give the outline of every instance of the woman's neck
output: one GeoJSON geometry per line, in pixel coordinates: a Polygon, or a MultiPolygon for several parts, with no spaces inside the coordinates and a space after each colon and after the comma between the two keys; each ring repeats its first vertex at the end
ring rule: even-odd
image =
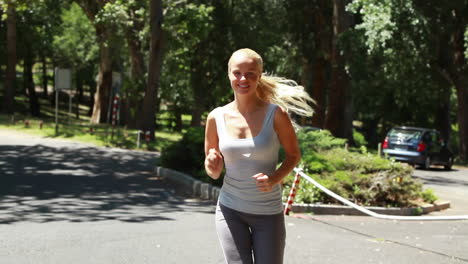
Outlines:
{"type": "Polygon", "coordinates": [[[256,111],[260,108],[267,104],[256,96],[255,97],[247,98],[237,98],[232,102],[232,106],[233,110],[237,111],[242,114],[248,114],[256,111]]]}

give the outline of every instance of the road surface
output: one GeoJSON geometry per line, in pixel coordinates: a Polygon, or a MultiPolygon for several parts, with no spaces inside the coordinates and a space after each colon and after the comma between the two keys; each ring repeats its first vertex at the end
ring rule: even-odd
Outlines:
{"type": "MultiPolygon", "coordinates": [[[[17,264],[94,263],[98,264],[143,263],[223,263],[223,258],[214,227],[214,204],[187,199],[179,187],[151,175],[159,154],[97,147],[68,141],[37,137],[0,130],[0,263],[17,264]]],[[[285,264],[322,263],[409,263],[413,264],[468,263],[468,221],[434,222],[410,222],[379,220],[369,217],[347,216],[312,216],[305,219],[286,217],[287,237],[285,264]]]]}

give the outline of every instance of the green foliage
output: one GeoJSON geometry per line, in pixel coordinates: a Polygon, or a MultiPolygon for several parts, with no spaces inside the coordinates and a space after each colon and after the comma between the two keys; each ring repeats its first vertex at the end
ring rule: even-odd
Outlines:
{"type": "Polygon", "coordinates": [[[306,153],[310,151],[314,151],[318,152],[320,151],[334,149],[332,148],[344,147],[346,140],[344,139],[333,137],[328,130],[321,130],[320,132],[314,133],[304,133],[300,131],[297,136],[300,144],[301,152],[306,153]]]}
{"type": "Polygon", "coordinates": [[[432,189],[427,189],[421,194],[423,199],[423,200],[429,203],[434,203],[438,198],[434,193],[432,189]]]}
{"type": "Polygon", "coordinates": [[[368,143],[365,138],[363,134],[355,130],[353,130],[353,138],[356,145],[356,147],[361,147],[361,149],[365,149],[366,148],[365,147],[368,143]],[[362,148],[363,146],[364,148],[362,148]]]}
{"type": "Polygon", "coordinates": [[[185,132],[181,140],[168,146],[162,150],[161,161],[161,166],[184,172],[194,177],[203,181],[218,185],[220,185],[222,181],[214,181],[205,173],[204,166],[204,129],[201,127],[192,127],[185,132]]]}
{"type": "Polygon", "coordinates": [[[76,69],[88,67],[92,67],[97,62],[98,56],[98,48],[95,30],[93,26],[80,7],[76,4],[72,4],[68,10],[63,10],[62,17],[63,22],[61,26],[61,32],[55,35],[53,41],[53,46],[55,51],[55,57],[59,63],[65,66],[71,66],[76,69]]]}
{"type": "Polygon", "coordinates": [[[385,46],[386,41],[390,40],[393,34],[396,29],[396,25],[392,17],[392,6],[395,2],[391,0],[379,1],[378,5],[373,0],[354,0],[348,7],[349,10],[360,14],[363,18],[363,22],[355,27],[358,29],[364,29],[366,33],[366,43],[369,49],[369,53],[381,46],[385,46]]]}
{"type": "Polygon", "coordinates": [[[211,78],[213,74],[210,69],[207,69],[207,56],[196,61],[196,68],[191,66],[197,55],[197,51],[196,47],[207,41],[208,37],[214,26],[212,15],[214,7],[204,4],[197,4],[186,1],[169,1],[166,8],[167,14],[164,21],[163,28],[168,33],[168,48],[163,63],[162,75],[161,96],[165,101],[170,102],[172,110],[180,109],[185,112],[189,111],[190,106],[194,104],[194,77],[199,75],[211,78]]]}
{"type": "MultiPolygon", "coordinates": [[[[368,206],[411,206],[421,199],[427,199],[431,197],[422,195],[422,184],[411,177],[413,168],[405,164],[398,163],[367,153],[363,154],[344,150],[343,141],[332,137],[327,131],[311,131],[306,133],[299,133],[298,137],[302,151],[302,166],[305,173],[315,178],[320,184],[334,192],[356,203],[368,206]]],[[[296,195],[296,202],[303,203],[337,203],[334,199],[323,193],[310,183],[302,180],[296,195]]],[[[287,177],[285,181],[284,196],[288,194],[293,180],[292,177],[287,177]]]]}

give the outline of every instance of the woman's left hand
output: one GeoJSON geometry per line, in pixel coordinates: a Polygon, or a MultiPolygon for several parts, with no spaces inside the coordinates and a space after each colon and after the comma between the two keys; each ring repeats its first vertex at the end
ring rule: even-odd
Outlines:
{"type": "Polygon", "coordinates": [[[259,173],[251,177],[256,180],[256,185],[259,191],[264,192],[268,192],[272,191],[274,185],[272,182],[272,181],[271,177],[263,173],[259,173]]]}

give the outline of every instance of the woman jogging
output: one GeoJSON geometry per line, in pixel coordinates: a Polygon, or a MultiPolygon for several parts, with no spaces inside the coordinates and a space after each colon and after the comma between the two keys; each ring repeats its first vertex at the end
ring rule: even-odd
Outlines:
{"type": "Polygon", "coordinates": [[[283,263],[286,232],[284,222],[281,187],[281,182],[292,170],[300,160],[300,152],[294,128],[289,116],[288,112],[304,115],[311,115],[312,111],[307,102],[310,98],[301,86],[292,81],[274,77],[268,77],[263,74],[263,61],[259,54],[250,49],[242,49],[233,53],[228,63],[228,75],[235,99],[227,105],[214,109],[207,117],[205,140],[205,170],[212,179],[218,179],[225,166],[226,171],[216,211],[216,229],[227,263],[247,263],[268,264],[283,263]],[[284,148],[285,158],[277,168],[280,145],[284,148]]]}

